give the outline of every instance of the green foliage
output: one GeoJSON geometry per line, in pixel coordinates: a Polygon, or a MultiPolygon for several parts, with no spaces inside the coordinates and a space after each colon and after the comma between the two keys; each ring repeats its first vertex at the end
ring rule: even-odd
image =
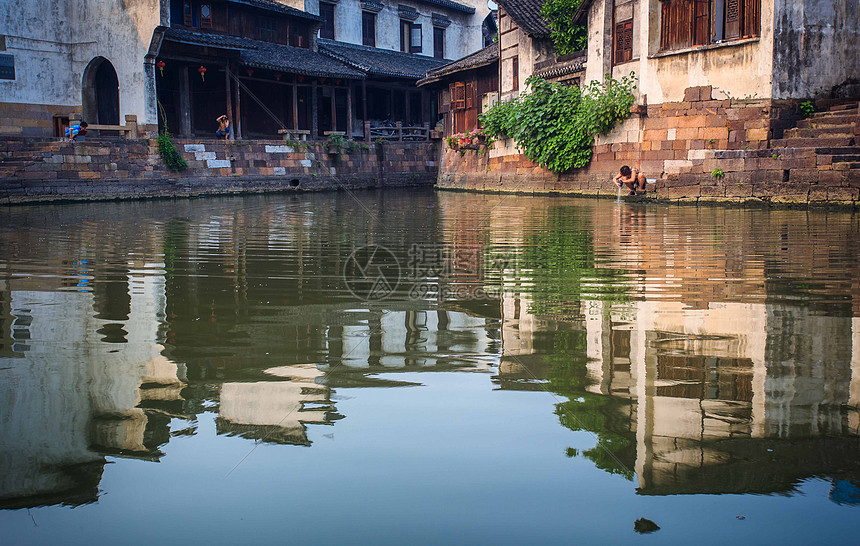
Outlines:
{"type": "Polygon", "coordinates": [[[815,107],[813,101],[803,101],[799,106],[800,110],[804,117],[808,117],[812,115],[815,111],[815,107]]]}
{"type": "Polygon", "coordinates": [[[587,27],[582,25],[574,25],[573,16],[583,0],[546,0],[541,8],[541,15],[547,20],[551,33],[554,49],[557,55],[564,55],[573,53],[587,48],[587,27]]]}
{"type": "Polygon", "coordinates": [[[711,173],[714,178],[719,180],[723,178],[725,174],[724,173],[721,168],[717,168],[711,171],[711,173]]]}
{"type": "Polygon", "coordinates": [[[175,147],[170,137],[169,133],[165,129],[157,138],[159,152],[169,169],[173,171],[181,171],[186,170],[188,166],[175,147]]]}
{"type": "Polygon", "coordinates": [[[620,81],[608,77],[605,84],[594,81],[583,89],[550,82],[533,77],[527,81],[530,91],[511,101],[497,104],[480,117],[485,133],[492,138],[513,138],[524,154],[533,162],[556,173],[564,172],[572,168],[582,168],[590,163],[595,135],[606,134],[630,115],[630,108],[634,103],[635,75],[631,73],[620,81]]]}
{"type": "Polygon", "coordinates": [[[327,143],[329,146],[334,147],[339,149],[343,147],[346,141],[345,136],[340,134],[331,134],[328,138],[327,143]]]}

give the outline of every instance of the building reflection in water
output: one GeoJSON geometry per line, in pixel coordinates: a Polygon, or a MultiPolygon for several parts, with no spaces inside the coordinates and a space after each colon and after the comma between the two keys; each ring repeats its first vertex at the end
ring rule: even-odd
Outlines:
{"type": "MultiPolygon", "coordinates": [[[[195,433],[199,413],[215,412],[217,433],[273,443],[310,447],[309,426],[332,426],[339,418],[336,388],[416,385],[415,372],[467,371],[486,374],[500,389],[548,390],[566,399],[555,407],[561,425],[594,434],[600,444],[568,455],[586,457],[601,469],[635,480],[640,494],[787,492],[810,475],[831,477],[833,502],[856,504],[860,470],[860,326],[857,283],[799,278],[797,273],[834,269],[827,247],[781,261],[797,249],[798,232],[765,225],[782,246],[772,253],[773,239],[722,250],[703,260],[697,249],[713,242],[706,233],[678,233],[678,220],[629,208],[607,218],[599,207],[559,208],[545,200],[504,202],[487,213],[481,200],[477,211],[442,196],[440,210],[405,211],[408,216],[433,220],[411,236],[450,249],[456,278],[432,280],[461,287],[504,288],[498,297],[418,300],[397,296],[380,304],[357,303],[339,281],[344,259],[355,245],[376,237],[405,259],[415,240],[365,232],[344,220],[358,214],[339,201],[330,207],[284,204],[203,214],[191,209],[161,220],[148,232],[128,224],[112,239],[101,222],[86,223],[43,258],[36,240],[16,233],[40,276],[19,275],[9,263],[0,285],[0,367],[4,368],[0,391],[0,508],[93,502],[107,455],[159,460],[169,439],[195,433]],[[800,291],[811,296],[824,293],[834,301],[809,299],[798,305],[782,297],[800,291]]],[[[805,235],[812,240],[824,228],[812,222],[805,235]]],[[[706,225],[738,225],[720,218],[707,218],[706,225]]],[[[857,241],[849,232],[838,241],[857,241]]]]}

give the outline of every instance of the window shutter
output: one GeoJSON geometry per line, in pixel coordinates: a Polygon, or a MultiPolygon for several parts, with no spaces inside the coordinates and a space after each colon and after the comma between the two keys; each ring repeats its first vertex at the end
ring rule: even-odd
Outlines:
{"type": "Polygon", "coordinates": [[[474,108],[475,96],[475,87],[473,82],[469,82],[465,84],[465,108],[470,109],[474,108]]]}
{"type": "Polygon", "coordinates": [[[462,82],[454,83],[451,89],[451,105],[453,110],[461,110],[465,109],[466,105],[465,100],[465,86],[462,82]]]}
{"type": "Polygon", "coordinates": [[[422,52],[422,28],[421,24],[412,23],[410,27],[410,52],[414,53],[418,53],[422,52]]]}
{"type": "Polygon", "coordinates": [[[726,4],[725,8],[726,12],[725,19],[725,35],[726,39],[738,38],[740,35],[740,4],[741,0],[726,0],[726,4]]]}
{"type": "Polygon", "coordinates": [[[694,0],[694,17],[693,40],[693,45],[704,45],[711,42],[710,23],[710,0],[694,0]]]}
{"type": "Polygon", "coordinates": [[[183,3],[183,25],[187,27],[193,27],[193,9],[191,1],[187,1],[183,3]]]}
{"type": "Polygon", "coordinates": [[[633,20],[630,19],[616,24],[615,31],[615,64],[626,62],[632,59],[633,20]]]}
{"type": "Polygon", "coordinates": [[[760,23],[761,15],[760,0],[743,0],[743,18],[742,16],[743,33],[743,37],[758,36],[760,32],[760,23]]]}

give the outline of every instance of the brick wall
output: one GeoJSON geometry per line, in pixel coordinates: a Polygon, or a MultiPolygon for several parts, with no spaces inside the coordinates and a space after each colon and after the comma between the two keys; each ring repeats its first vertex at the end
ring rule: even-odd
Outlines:
{"type": "Polygon", "coordinates": [[[444,189],[533,193],[557,193],[616,197],[617,190],[610,180],[624,164],[641,170],[654,184],[647,189],[659,199],[705,201],[764,201],[778,203],[811,203],[824,202],[854,205],[860,198],[856,188],[860,187],[857,172],[842,164],[832,167],[820,148],[773,148],[786,130],[794,126],[800,118],[796,102],[765,100],[713,99],[711,87],[688,88],[683,102],[633,107],[638,111],[609,135],[596,138],[591,164],[587,167],[556,175],[535,165],[519,152],[512,141],[496,142],[493,149],[444,150],[437,186],[444,189]],[[719,168],[726,174],[718,178],[711,174],[719,168]]]}
{"type": "Polygon", "coordinates": [[[50,137],[54,136],[54,115],[68,117],[71,112],[79,111],[79,107],[37,104],[12,103],[0,102],[0,136],[7,136],[50,137]]]}
{"type": "Polygon", "coordinates": [[[13,203],[39,201],[130,198],[277,191],[310,191],[345,188],[364,188],[412,185],[433,185],[437,175],[437,144],[432,142],[382,143],[362,147],[358,142],[351,148],[331,148],[322,143],[298,144],[279,141],[222,141],[174,140],[176,147],[190,167],[184,172],[174,172],[167,169],[158,152],[157,140],[92,139],[71,143],[57,139],[0,138],[0,202],[13,203]]]}

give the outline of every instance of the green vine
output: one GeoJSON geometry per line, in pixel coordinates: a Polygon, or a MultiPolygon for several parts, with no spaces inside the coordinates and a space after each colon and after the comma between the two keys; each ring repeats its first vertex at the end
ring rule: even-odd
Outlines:
{"type": "Polygon", "coordinates": [[[587,26],[574,24],[573,17],[583,0],[546,0],[541,8],[541,14],[546,20],[550,29],[555,53],[561,55],[571,54],[587,48],[587,26]]]}
{"type": "Polygon", "coordinates": [[[511,101],[498,104],[481,116],[481,122],[487,135],[493,138],[512,138],[523,153],[533,162],[555,173],[587,166],[591,161],[594,136],[607,134],[620,122],[630,116],[630,107],[634,104],[635,74],[631,73],[619,81],[608,77],[605,84],[593,80],[585,89],[549,82],[533,77],[527,81],[530,91],[511,101]]]}
{"type": "Polygon", "coordinates": [[[166,112],[160,101],[156,102],[162,115],[163,125],[163,131],[158,135],[157,140],[159,152],[169,169],[173,171],[181,171],[186,170],[188,166],[175,147],[170,137],[168,128],[166,112]]]}

